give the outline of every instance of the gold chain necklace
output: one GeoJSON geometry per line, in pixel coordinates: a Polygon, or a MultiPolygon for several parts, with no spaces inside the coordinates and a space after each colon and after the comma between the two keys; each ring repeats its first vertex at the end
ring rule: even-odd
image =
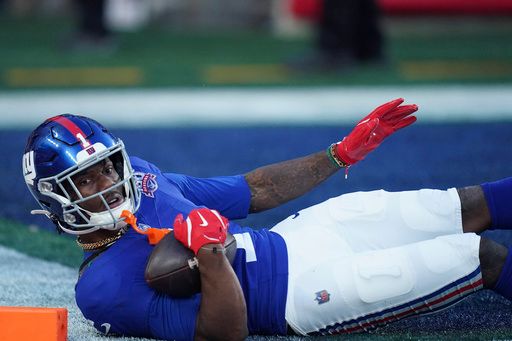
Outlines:
{"type": "Polygon", "coordinates": [[[80,241],[80,237],[77,237],[76,242],[83,250],[88,251],[97,249],[108,245],[113,243],[122,237],[125,231],[124,229],[120,229],[116,235],[111,237],[106,238],[96,242],[88,243],[83,243],[80,241]]]}

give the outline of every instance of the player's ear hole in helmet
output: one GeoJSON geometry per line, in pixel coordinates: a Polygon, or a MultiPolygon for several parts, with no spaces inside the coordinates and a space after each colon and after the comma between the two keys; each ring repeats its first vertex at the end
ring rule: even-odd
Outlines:
{"type": "Polygon", "coordinates": [[[32,211],[36,214],[46,214],[56,225],[58,230],[73,234],[85,234],[100,229],[118,230],[126,225],[120,217],[121,212],[126,209],[135,212],[140,204],[140,195],[123,142],[114,136],[99,123],[89,118],[75,115],[66,114],[53,117],[47,120],[33,131],[28,140],[23,159],[23,169],[26,184],[43,210],[32,211]],[[78,187],[76,180],[90,171],[93,178],[96,172],[102,172],[102,176],[110,176],[110,184],[93,193],[82,193],[78,187]],[[91,211],[91,202],[96,204],[91,211]]]}

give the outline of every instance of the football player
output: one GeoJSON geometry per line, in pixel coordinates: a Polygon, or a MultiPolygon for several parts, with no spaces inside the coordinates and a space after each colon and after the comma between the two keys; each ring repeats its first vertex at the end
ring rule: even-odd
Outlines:
{"type": "Polygon", "coordinates": [[[404,317],[440,310],[483,288],[492,289],[508,298],[512,298],[512,257],[506,248],[477,234],[489,228],[512,227],[512,213],[507,205],[512,194],[512,178],[467,188],[397,192],[376,191],[345,194],[295,213],[271,229],[254,230],[228,221],[278,206],[305,193],[342,168],[347,168],[361,160],[387,137],[415,122],[416,105],[405,105],[398,98],[377,108],[359,122],[347,137],[323,151],[301,158],[259,168],[246,174],[202,179],[179,174],[162,172],[158,167],[140,158],[128,157],[122,142],[96,121],[85,117],[67,114],[51,117],[34,130],[28,140],[23,158],[24,177],[29,189],[42,208],[32,212],[44,214],[55,223],[57,229],[77,236],[77,242],[84,250],[84,261],[76,287],[76,301],[84,316],[102,333],[179,340],[241,340],[249,334],[279,334],[320,335],[366,331],[404,317]],[[197,255],[202,291],[188,298],[174,298],[151,289],[143,279],[146,263],[154,247],[148,243],[145,236],[127,228],[127,223],[121,215],[124,210],[134,213],[140,226],[159,228],[174,227],[176,238],[197,255]],[[223,253],[227,229],[235,237],[238,249],[232,265],[223,253]]]}

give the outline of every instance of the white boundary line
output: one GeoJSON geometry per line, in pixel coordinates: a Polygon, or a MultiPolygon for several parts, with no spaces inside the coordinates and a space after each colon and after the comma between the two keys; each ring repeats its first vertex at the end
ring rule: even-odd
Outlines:
{"type": "Polygon", "coordinates": [[[417,86],[383,87],[385,86],[357,87],[273,88],[243,89],[141,89],[119,90],[43,91],[17,91],[0,93],[0,128],[19,128],[34,127],[48,117],[61,113],[78,113],[98,119],[107,126],[126,127],[157,127],[203,125],[252,125],[285,124],[300,125],[323,124],[351,124],[378,105],[393,98],[402,97],[408,102],[420,105],[419,122],[512,121],[512,85],[417,86]]]}

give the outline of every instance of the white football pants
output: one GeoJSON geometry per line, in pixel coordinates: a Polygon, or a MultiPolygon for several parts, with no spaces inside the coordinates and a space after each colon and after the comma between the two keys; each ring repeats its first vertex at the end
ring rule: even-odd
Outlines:
{"type": "Polygon", "coordinates": [[[482,288],[479,255],[480,237],[472,233],[463,234],[460,198],[453,187],[446,191],[425,189],[417,191],[394,192],[378,191],[352,193],[339,196],[303,210],[277,224],[272,230],[283,237],[287,245],[289,262],[289,279],[286,309],[286,320],[294,331],[302,335],[323,335],[367,331],[405,317],[440,310],[459,301],[465,296],[482,288]]]}

